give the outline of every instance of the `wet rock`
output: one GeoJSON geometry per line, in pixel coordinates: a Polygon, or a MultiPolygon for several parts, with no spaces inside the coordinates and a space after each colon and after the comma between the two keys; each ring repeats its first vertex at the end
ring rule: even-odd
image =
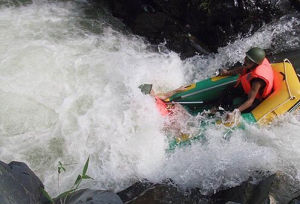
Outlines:
{"type": "Polygon", "coordinates": [[[269,59],[273,62],[283,62],[284,59],[289,59],[291,63],[292,63],[294,68],[296,69],[299,74],[300,72],[300,48],[298,48],[298,49],[286,51],[274,54],[270,56],[269,55],[269,59]]]}
{"type": "Polygon", "coordinates": [[[244,0],[228,0],[224,1],[212,0],[202,0],[198,1],[191,1],[188,11],[187,20],[193,30],[191,32],[201,40],[203,40],[212,50],[216,50],[219,46],[225,46],[229,41],[233,39],[239,34],[246,34],[254,32],[264,24],[269,22],[275,18],[281,16],[280,11],[273,2],[260,0],[256,1],[244,0]]]}
{"type": "MultiPolygon", "coordinates": [[[[110,2],[112,13],[115,16],[123,20],[124,23],[131,29],[133,33],[143,36],[152,43],[157,45],[161,43],[164,43],[166,47],[178,53],[181,53],[181,57],[188,57],[193,55],[196,53],[208,52],[205,44],[198,39],[197,41],[190,39],[189,26],[185,23],[186,10],[187,6],[186,1],[181,0],[167,1],[158,1],[134,0],[130,1],[118,0],[114,0],[110,2]]],[[[193,38],[197,38],[197,36],[193,36],[193,38]]]]}
{"type": "Polygon", "coordinates": [[[147,182],[145,183],[139,182],[119,193],[118,193],[124,202],[132,204],[154,204],[152,203],[161,204],[165,203],[180,204],[197,203],[201,204],[205,204],[209,201],[206,197],[201,195],[198,190],[193,190],[189,192],[185,192],[179,189],[174,185],[166,183],[160,184],[155,184],[147,182]]]}
{"type": "Polygon", "coordinates": [[[121,204],[123,203],[119,196],[116,194],[112,192],[108,191],[96,190],[86,189],[82,189],[72,193],[65,198],[59,199],[55,199],[55,203],[58,204],[64,203],[65,204],[121,204]]]}
{"type": "MultiPolygon", "coordinates": [[[[270,22],[283,15],[283,11],[278,6],[279,0],[259,0],[255,1],[249,0],[226,0],[222,1],[216,0],[133,0],[129,1],[123,0],[111,0],[110,5],[113,15],[121,19],[136,34],[146,37],[152,43],[158,44],[165,41],[167,47],[173,51],[181,53],[183,57],[187,57],[203,51],[208,52],[208,50],[216,51],[218,47],[223,46],[235,38],[240,34],[249,34],[254,32],[266,23],[270,22]]],[[[294,2],[299,0],[290,0],[294,2]]],[[[289,2],[288,0],[283,1],[289,2]]]]}
{"type": "Polygon", "coordinates": [[[47,199],[43,195],[41,189],[44,188],[42,183],[38,177],[33,173],[25,163],[19,162],[14,161],[8,164],[4,163],[5,162],[0,161],[0,204],[11,204],[15,203],[20,204],[31,204],[44,203],[47,199]]]}
{"type": "Polygon", "coordinates": [[[290,0],[291,4],[299,11],[300,11],[300,0],[290,0]]]}
{"type": "Polygon", "coordinates": [[[167,26],[172,30],[172,26],[168,26],[171,24],[172,24],[171,19],[169,19],[167,15],[161,12],[156,12],[158,13],[142,13],[138,15],[137,16],[134,22],[134,24],[132,28],[137,34],[142,35],[148,35],[149,37],[153,36],[160,35],[164,28],[167,26]]]}
{"type": "Polygon", "coordinates": [[[251,178],[247,181],[236,187],[221,191],[212,196],[212,198],[213,198],[219,202],[224,202],[224,203],[228,201],[246,204],[253,204],[268,203],[269,201],[269,195],[272,184],[275,177],[275,175],[273,175],[263,179],[257,184],[253,183],[252,179],[251,178]]]}
{"type": "Polygon", "coordinates": [[[134,184],[126,189],[118,193],[118,194],[123,202],[127,202],[134,199],[135,198],[142,194],[148,189],[153,187],[154,185],[154,184],[146,180],[140,182],[138,182],[134,184]]]}
{"type": "Polygon", "coordinates": [[[294,179],[294,176],[290,176],[293,174],[296,175],[297,173],[295,172],[291,173],[291,175],[288,175],[281,172],[277,172],[274,177],[271,188],[270,189],[270,194],[274,199],[278,203],[288,203],[296,197],[300,195],[300,183],[294,179]]]}
{"type": "Polygon", "coordinates": [[[295,204],[300,201],[299,193],[300,191],[300,187],[299,182],[296,182],[293,176],[280,173],[281,172],[265,177],[263,172],[257,172],[255,176],[257,178],[250,178],[238,186],[223,190],[219,189],[217,193],[209,195],[201,195],[200,189],[196,188],[185,191],[179,188],[170,181],[159,184],[154,184],[148,181],[138,182],[126,189],[118,193],[123,202],[133,204],[168,203],[182,204],[189,203],[195,203],[208,204],[223,203],[261,204],[281,204],[290,203],[295,204]],[[256,179],[261,178],[261,181],[256,179]]]}
{"type": "Polygon", "coordinates": [[[300,196],[296,198],[295,198],[288,203],[290,204],[300,204],[300,196]]]}
{"type": "Polygon", "coordinates": [[[196,188],[184,191],[172,183],[168,182],[160,184],[155,184],[148,182],[139,182],[124,190],[118,193],[118,194],[124,202],[133,204],[162,203],[199,203],[203,204],[224,203],[236,203],[251,204],[268,203],[270,200],[270,192],[275,176],[276,175],[272,175],[263,179],[259,183],[254,183],[251,178],[240,185],[229,189],[221,190],[215,194],[209,195],[201,195],[200,189],[196,188]]]}

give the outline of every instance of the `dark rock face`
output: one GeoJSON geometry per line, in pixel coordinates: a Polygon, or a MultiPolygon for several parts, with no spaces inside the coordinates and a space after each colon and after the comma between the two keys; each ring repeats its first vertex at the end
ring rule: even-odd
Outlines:
{"type": "Polygon", "coordinates": [[[140,182],[138,182],[134,184],[126,189],[118,193],[118,194],[123,202],[127,202],[134,199],[136,197],[137,197],[142,194],[148,189],[153,187],[154,185],[154,184],[145,180],[146,181],[140,182]]]}
{"type": "Polygon", "coordinates": [[[173,183],[167,182],[160,184],[155,184],[145,181],[135,183],[130,187],[118,193],[123,202],[133,204],[172,203],[179,204],[198,203],[202,204],[229,203],[257,204],[270,203],[287,203],[294,198],[297,198],[293,204],[300,199],[295,197],[299,194],[299,184],[294,182],[286,175],[278,173],[263,178],[260,182],[254,182],[252,178],[238,186],[224,190],[220,190],[216,193],[211,195],[202,195],[199,189],[195,188],[188,191],[184,191],[178,188],[173,183]]]}
{"type": "Polygon", "coordinates": [[[266,178],[261,181],[257,184],[252,184],[251,179],[248,181],[244,182],[239,186],[235,187],[225,190],[219,192],[212,196],[215,199],[222,203],[223,202],[231,201],[234,202],[251,204],[266,203],[269,201],[269,195],[271,187],[275,177],[275,175],[266,178]]]}
{"type": "Polygon", "coordinates": [[[291,63],[292,63],[294,68],[295,68],[298,73],[300,73],[300,48],[298,49],[292,50],[285,52],[283,52],[269,56],[269,59],[273,62],[282,62],[285,58],[289,59],[291,63]]]}
{"type": "Polygon", "coordinates": [[[31,204],[44,203],[47,199],[43,195],[41,189],[44,188],[42,183],[39,179],[29,168],[25,163],[19,162],[14,161],[8,164],[0,161],[0,204],[12,204],[16,203],[21,204],[31,204]]]}
{"type": "Polygon", "coordinates": [[[300,185],[299,181],[295,180],[295,176],[298,174],[295,172],[292,173],[293,176],[284,174],[279,172],[277,172],[272,183],[272,185],[270,189],[270,194],[277,202],[278,203],[288,203],[296,197],[300,198],[300,185]]]}
{"type": "Polygon", "coordinates": [[[291,201],[290,200],[289,204],[299,204],[300,202],[300,195],[299,197],[295,198],[291,201]]]}
{"type": "Polygon", "coordinates": [[[224,46],[231,38],[236,36],[239,33],[247,33],[251,30],[255,31],[265,23],[269,22],[277,16],[279,16],[280,12],[271,1],[266,1],[260,0],[256,1],[244,0],[228,0],[224,1],[212,0],[208,0],[204,1],[191,2],[190,10],[188,18],[189,19],[189,23],[193,29],[192,32],[200,39],[205,39],[205,42],[214,50],[220,46],[224,46]]]}
{"type": "Polygon", "coordinates": [[[299,11],[300,11],[300,0],[290,0],[291,4],[299,11]]]}
{"type": "Polygon", "coordinates": [[[183,191],[179,189],[174,185],[169,183],[155,184],[147,182],[139,182],[124,190],[118,193],[118,194],[124,202],[133,204],[168,203],[200,203],[204,204],[213,203],[219,203],[234,202],[248,204],[255,204],[267,202],[269,201],[269,195],[272,184],[275,176],[273,175],[264,179],[260,182],[256,184],[252,183],[251,179],[243,183],[239,186],[224,190],[222,190],[215,194],[211,195],[202,195],[197,188],[187,191],[183,191]]]}
{"type": "Polygon", "coordinates": [[[187,204],[191,203],[204,204],[208,203],[209,199],[202,195],[195,189],[189,192],[185,192],[177,188],[176,186],[169,183],[155,184],[148,182],[138,182],[123,191],[119,192],[118,194],[121,198],[123,202],[133,204],[154,204],[152,203],[159,204],[169,203],[176,204],[187,204]]]}
{"type": "Polygon", "coordinates": [[[86,189],[82,189],[70,194],[67,198],[63,199],[56,199],[55,203],[59,204],[63,203],[68,204],[121,204],[123,203],[119,196],[112,192],[108,191],[96,190],[86,189]]]}
{"type": "MultiPolygon", "coordinates": [[[[110,3],[113,15],[121,19],[136,34],[146,37],[151,43],[157,44],[165,41],[167,47],[175,52],[182,53],[183,57],[189,57],[197,52],[204,53],[207,47],[214,52],[219,47],[225,45],[239,34],[248,34],[254,32],[264,24],[270,22],[283,14],[276,4],[278,0],[258,0],[254,1],[250,0],[161,0],[112,0],[110,3]]],[[[290,0],[294,2],[299,0],[290,0]]]]}

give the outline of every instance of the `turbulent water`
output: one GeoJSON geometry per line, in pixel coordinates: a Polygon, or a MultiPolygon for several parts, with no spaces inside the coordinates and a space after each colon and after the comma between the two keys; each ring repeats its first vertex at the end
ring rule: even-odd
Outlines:
{"type": "Polygon", "coordinates": [[[178,149],[171,154],[164,151],[168,146],[167,136],[163,130],[166,122],[156,109],[152,98],[141,94],[137,87],[142,83],[153,83],[155,91],[167,91],[204,78],[212,74],[218,68],[232,65],[243,60],[244,52],[252,46],[258,45],[266,49],[281,50],[300,47],[299,33],[300,17],[286,16],[279,21],[265,26],[253,35],[242,37],[222,48],[217,53],[206,56],[198,56],[182,61],[177,54],[169,51],[155,51],[140,38],[125,32],[121,23],[114,19],[104,10],[97,10],[95,18],[90,15],[89,5],[83,1],[38,1],[21,3],[17,1],[0,1],[0,159],[6,162],[14,160],[24,161],[37,173],[52,196],[70,188],[77,176],[81,172],[86,159],[90,157],[88,173],[94,180],[85,181],[82,186],[118,191],[143,178],[156,182],[169,178],[184,188],[200,187],[203,193],[210,192],[222,187],[234,186],[245,180],[257,170],[268,172],[283,171],[300,180],[300,152],[299,148],[300,115],[288,115],[279,119],[269,127],[259,128],[252,126],[243,131],[237,131],[232,134],[230,140],[223,140],[223,129],[212,126],[206,131],[206,143],[197,143],[187,148],[178,149]],[[60,160],[67,170],[58,176],[57,169],[60,160]]]}

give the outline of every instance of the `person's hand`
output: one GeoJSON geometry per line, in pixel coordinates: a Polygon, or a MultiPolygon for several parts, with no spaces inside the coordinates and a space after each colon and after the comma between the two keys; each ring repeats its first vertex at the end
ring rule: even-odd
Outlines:
{"type": "Polygon", "coordinates": [[[226,69],[220,69],[219,71],[219,75],[222,76],[229,75],[229,71],[226,69]]]}
{"type": "Polygon", "coordinates": [[[234,113],[232,112],[228,113],[226,115],[226,122],[232,122],[234,118],[234,113]]]}
{"type": "Polygon", "coordinates": [[[235,119],[238,118],[239,114],[240,116],[240,112],[239,109],[234,109],[234,111],[227,113],[226,117],[225,118],[226,121],[229,122],[234,122],[235,119]]]}
{"type": "Polygon", "coordinates": [[[176,89],[176,92],[180,92],[185,90],[189,85],[185,86],[182,86],[176,89]]]}

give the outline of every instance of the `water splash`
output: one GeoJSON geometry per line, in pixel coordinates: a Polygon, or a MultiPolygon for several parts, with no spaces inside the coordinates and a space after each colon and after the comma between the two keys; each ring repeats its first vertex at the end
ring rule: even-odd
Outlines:
{"type": "MultiPolygon", "coordinates": [[[[279,34],[295,30],[294,25],[299,25],[299,19],[288,20],[291,26],[285,26],[285,30],[279,29],[276,35],[271,29],[262,30],[247,38],[241,38],[223,48],[219,48],[219,53],[206,56],[198,56],[182,62],[178,55],[170,51],[158,53],[151,50],[141,38],[118,31],[106,22],[116,22],[103,15],[101,20],[85,18],[84,10],[86,2],[61,2],[35,1],[30,4],[0,7],[0,99],[0,157],[5,161],[17,160],[27,162],[43,181],[47,189],[54,195],[69,188],[80,171],[86,159],[90,156],[90,166],[87,173],[96,180],[85,183],[87,187],[107,189],[118,191],[138,180],[144,178],[154,181],[170,178],[184,187],[200,187],[205,192],[213,191],[222,186],[234,186],[245,180],[256,170],[274,171],[291,168],[300,169],[297,149],[299,125],[298,116],[287,116],[288,120],[279,122],[267,128],[249,127],[248,131],[236,131],[229,141],[223,139],[223,130],[214,126],[208,129],[206,134],[207,140],[206,144],[195,143],[191,147],[177,150],[172,154],[165,153],[168,143],[163,130],[165,122],[156,109],[152,98],[141,94],[137,86],[142,83],[153,83],[155,91],[166,91],[205,77],[213,73],[215,69],[242,61],[244,51],[255,44],[269,49],[279,34]],[[57,169],[58,161],[62,161],[68,171],[62,175],[59,190],[57,186],[57,169]],[[289,135],[283,139],[282,134],[289,135]],[[293,158],[288,157],[293,152],[293,158]]],[[[274,23],[275,27],[284,26],[274,23]]],[[[291,42],[297,38],[290,37],[291,42]]]]}
{"type": "Polygon", "coordinates": [[[205,56],[201,56],[203,55],[193,57],[185,61],[185,66],[187,66],[186,73],[186,80],[191,81],[198,81],[211,75],[220,68],[227,68],[232,66],[238,63],[242,64],[244,60],[245,54],[251,47],[260,47],[267,50],[267,55],[293,49],[300,47],[300,28],[299,30],[300,22],[300,18],[299,14],[290,15],[284,16],[279,20],[275,22],[268,24],[261,28],[255,33],[246,37],[238,37],[235,41],[230,43],[225,47],[221,47],[218,49],[218,53],[205,56]]]}

